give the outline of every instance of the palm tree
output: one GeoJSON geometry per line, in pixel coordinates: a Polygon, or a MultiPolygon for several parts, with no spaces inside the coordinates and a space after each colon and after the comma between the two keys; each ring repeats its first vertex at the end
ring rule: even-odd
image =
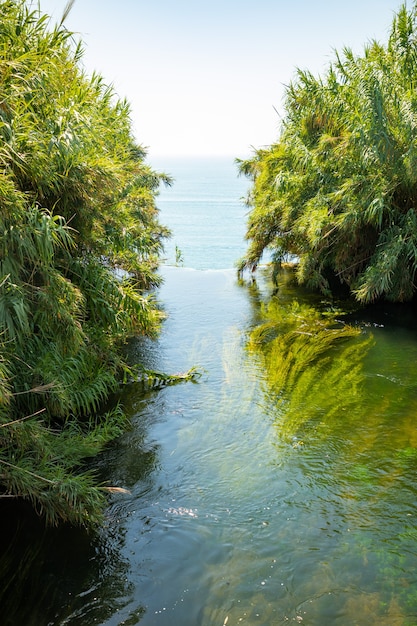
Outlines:
{"type": "Polygon", "coordinates": [[[298,259],[297,275],[299,282],[329,293],[332,276],[348,286],[359,301],[369,302],[382,297],[397,301],[408,300],[414,296],[417,265],[416,171],[417,147],[415,138],[417,129],[415,85],[417,74],[416,56],[417,10],[407,11],[404,5],[395,17],[387,46],[372,41],[359,56],[346,49],[335,57],[323,78],[316,78],[308,72],[298,71],[296,80],[287,88],[286,115],[279,141],[266,150],[258,150],[252,159],[240,164],[240,170],[254,180],[248,203],[253,207],[249,218],[247,234],[250,245],[240,269],[256,266],[267,246],[273,250],[277,264],[288,256],[298,259]]]}

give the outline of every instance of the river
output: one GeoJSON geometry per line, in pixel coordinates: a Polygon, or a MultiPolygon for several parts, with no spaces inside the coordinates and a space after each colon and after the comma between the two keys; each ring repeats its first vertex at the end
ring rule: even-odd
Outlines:
{"type": "MultiPolygon", "coordinates": [[[[135,626],[211,626],[307,624],[311,626],[409,626],[417,624],[417,418],[417,336],[411,307],[387,306],[337,314],[345,326],[348,321],[359,333],[338,343],[298,375],[287,390],[279,374],[280,354],[251,345],[252,331],[264,322],[270,290],[262,271],[256,282],[238,283],[234,269],[203,269],[163,266],[164,283],[158,295],[168,316],[158,341],[136,340],[130,344],[130,356],[157,370],[176,372],[195,366],[203,373],[200,380],[145,393],[135,384],[124,390],[122,400],[132,419],[132,428],[104,452],[95,465],[104,479],[129,491],[111,496],[104,527],[92,536],[75,529],[45,530],[34,521],[5,517],[2,536],[2,624],[17,626],[135,626]]],[[[335,307],[295,287],[287,271],[272,302],[285,319],[294,314],[302,323],[335,307]]]]}

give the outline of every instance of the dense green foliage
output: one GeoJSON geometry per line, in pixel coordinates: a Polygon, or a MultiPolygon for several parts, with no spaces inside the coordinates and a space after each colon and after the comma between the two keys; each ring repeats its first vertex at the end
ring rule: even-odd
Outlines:
{"type": "Polygon", "coordinates": [[[161,282],[156,272],[163,239],[169,233],[160,225],[154,199],[161,182],[170,183],[165,175],[154,172],[145,162],[146,153],[133,139],[128,103],[119,100],[99,75],[87,76],[81,67],[82,49],[62,24],[52,27],[49,19],[20,0],[0,1],[0,351],[0,477],[1,497],[26,497],[51,523],[61,519],[88,525],[98,517],[103,493],[85,473],[73,471],[85,457],[96,452],[117,432],[123,420],[119,410],[105,416],[100,423],[92,418],[115,387],[125,366],[117,343],[131,333],[152,334],[157,331],[161,315],[147,291],[161,282]]]}
{"type": "Polygon", "coordinates": [[[337,55],[324,76],[318,78],[306,71],[298,71],[297,78],[287,89],[285,118],[279,140],[269,148],[258,150],[250,160],[240,163],[240,169],[254,181],[248,201],[252,207],[246,235],[251,244],[239,269],[256,267],[265,249],[272,249],[276,264],[286,258],[298,259],[297,275],[300,283],[328,292],[334,276],[349,287],[359,301],[367,303],[383,297],[397,302],[411,300],[416,290],[417,249],[417,4],[410,12],[403,6],[393,20],[390,36],[386,45],[373,42],[366,46],[362,55],[355,55],[348,49],[337,55]]]}
{"type": "MultiPolygon", "coordinates": [[[[329,425],[335,423],[343,417],[344,422],[351,421],[354,429],[356,420],[364,417],[363,388],[363,362],[374,341],[371,334],[362,332],[360,328],[343,322],[343,312],[303,303],[300,297],[282,297],[279,292],[267,302],[261,304],[260,323],[250,333],[247,349],[258,358],[262,368],[264,393],[279,426],[280,436],[290,440],[309,425],[328,434],[329,425]]],[[[282,286],[293,281],[293,271],[288,270],[278,273],[282,286]]]]}

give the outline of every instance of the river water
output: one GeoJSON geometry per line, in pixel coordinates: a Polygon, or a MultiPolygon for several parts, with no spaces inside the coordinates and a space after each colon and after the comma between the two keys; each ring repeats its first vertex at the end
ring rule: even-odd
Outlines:
{"type": "MultiPolygon", "coordinates": [[[[357,335],[335,344],[324,358],[313,357],[308,371],[301,371],[288,388],[282,383],[280,353],[251,344],[252,331],[274,313],[265,309],[271,296],[267,280],[261,272],[257,282],[238,283],[226,255],[244,250],[239,234],[208,262],[203,260],[203,238],[193,251],[180,227],[177,241],[191,267],[163,267],[165,281],[159,295],[168,316],[158,341],[132,341],[130,356],[155,369],[176,373],[197,366],[202,373],[200,382],[182,384],[146,393],[133,384],[123,394],[123,402],[132,419],[132,428],[102,455],[96,465],[104,479],[130,492],[111,496],[104,528],[90,537],[78,530],[42,530],[41,525],[14,522],[6,516],[2,540],[3,589],[2,625],[198,626],[307,624],[311,626],[409,626],[417,624],[417,365],[417,338],[413,308],[388,306],[336,315],[359,330],[357,335]],[[218,266],[208,270],[204,263],[218,266]]],[[[285,320],[295,314],[302,333],[306,319],[335,307],[293,286],[290,270],[281,277],[280,290],[271,301],[285,320]]],[[[175,222],[176,200],[160,198],[165,223],[175,222]]],[[[243,211],[237,201],[230,210],[243,211]]]]}

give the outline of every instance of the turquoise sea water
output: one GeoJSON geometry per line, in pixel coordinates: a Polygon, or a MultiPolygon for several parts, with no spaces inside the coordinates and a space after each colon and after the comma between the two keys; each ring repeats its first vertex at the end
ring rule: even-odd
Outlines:
{"type": "Polygon", "coordinates": [[[238,169],[233,159],[228,157],[212,158],[194,157],[196,158],[160,158],[152,165],[159,171],[163,171],[171,175],[175,182],[171,188],[162,188],[156,204],[161,212],[161,222],[172,230],[173,236],[165,245],[166,264],[175,264],[176,260],[175,247],[181,251],[183,267],[200,270],[215,269],[229,269],[235,267],[236,261],[244,254],[246,247],[244,237],[246,222],[247,208],[244,201],[250,182],[244,177],[238,175],[238,169]]]}

